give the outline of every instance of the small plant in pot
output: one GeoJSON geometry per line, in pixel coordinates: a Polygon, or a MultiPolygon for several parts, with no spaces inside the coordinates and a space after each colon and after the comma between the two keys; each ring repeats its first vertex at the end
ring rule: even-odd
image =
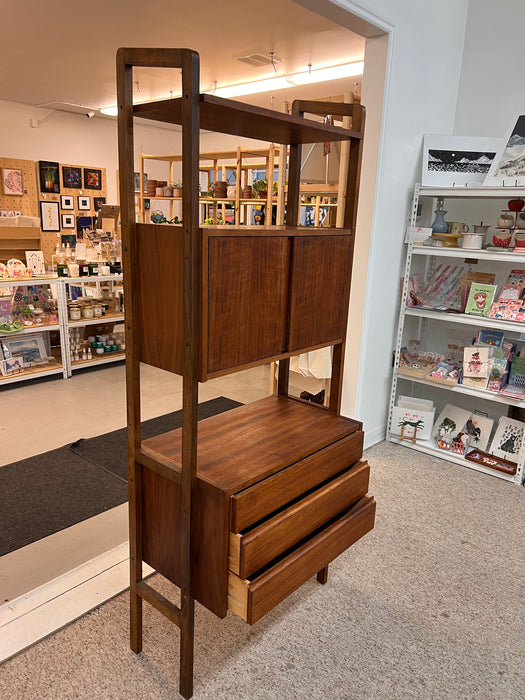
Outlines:
{"type": "Polygon", "coordinates": [[[256,198],[263,199],[267,198],[268,194],[268,179],[262,179],[260,180],[254,180],[252,187],[254,194],[253,196],[256,198]]]}
{"type": "Polygon", "coordinates": [[[173,192],[173,197],[182,197],[182,182],[177,181],[179,182],[175,182],[172,184],[173,192]]]}

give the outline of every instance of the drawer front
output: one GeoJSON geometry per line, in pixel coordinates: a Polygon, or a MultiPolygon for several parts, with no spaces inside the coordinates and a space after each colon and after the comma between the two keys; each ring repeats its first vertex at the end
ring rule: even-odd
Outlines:
{"type": "Polygon", "coordinates": [[[363,450],[363,431],[356,432],[303,459],[231,497],[230,520],[230,530],[237,533],[263,518],[359,460],[363,450]]]}
{"type": "Polygon", "coordinates": [[[253,580],[243,579],[230,572],[228,586],[228,606],[231,611],[237,614],[252,625],[311,577],[327,565],[341,553],[373,528],[375,516],[375,500],[370,497],[364,497],[334,522],[319,532],[312,538],[253,580]]]}
{"type": "Polygon", "coordinates": [[[342,474],[266,521],[244,534],[230,533],[229,569],[244,579],[248,577],[364,496],[368,492],[369,476],[369,465],[364,461],[356,464],[342,474]]]}

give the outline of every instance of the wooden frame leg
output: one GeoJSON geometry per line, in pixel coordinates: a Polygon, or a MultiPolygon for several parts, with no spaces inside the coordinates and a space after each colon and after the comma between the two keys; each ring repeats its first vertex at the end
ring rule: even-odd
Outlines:
{"type": "Polygon", "coordinates": [[[321,584],[326,584],[328,579],[328,565],[327,565],[317,573],[317,581],[321,584]]]}
{"type": "Polygon", "coordinates": [[[142,581],[143,576],[142,557],[142,501],[141,497],[142,479],[141,466],[133,461],[129,483],[129,524],[130,536],[129,540],[130,552],[130,646],[132,651],[137,654],[142,651],[143,602],[137,591],[137,584],[142,581]]]}
{"type": "Polygon", "coordinates": [[[180,636],[180,679],[179,690],[181,695],[187,699],[191,698],[193,694],[193,675],[194,653],[194,597],[185,593],[181,593],[181,613],[180,636]]]}

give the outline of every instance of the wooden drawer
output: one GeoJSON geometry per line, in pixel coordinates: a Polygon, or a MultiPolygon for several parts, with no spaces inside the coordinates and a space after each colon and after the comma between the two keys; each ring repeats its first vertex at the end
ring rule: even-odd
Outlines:
{"type": "Polygon", "coordinates": [[[359,460],[362,456],[363,444],[363,432],[358,430],[278,472],[246,489],[231,496],[230,521],[230,531],[237,533],[263,518],[359,460]]]}
{"type": "Polygon", "coordinates": [[[244,579],[251,575],[354,503],[367,493],[369,480],[369,465],[365,462],[360,462],[355,465],[297,502],[281,511],[261,524],[242,534],[230,532],[229,559],[229,569],[244,579]]]}
{"type": "Polygon", "coordinates": [[[228,584],[228,608],[252,625],[300,586],[373,528],[375,515],[375,500],[370,497],[364,497],[346,512],[292,552],[252,579],[242,579],[230,572],[228,584]]]}

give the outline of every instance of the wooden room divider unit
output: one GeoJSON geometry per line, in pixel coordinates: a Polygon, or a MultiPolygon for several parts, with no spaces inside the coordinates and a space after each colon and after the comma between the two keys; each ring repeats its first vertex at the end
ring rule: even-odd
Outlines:
{"type": "Polygon", "coordinates": [[[193,691],[194,599],[222,618],[229,609],[253,624],[314,574],[325,584],[329,563],[374,526],[375,500],[367,495],[369,466],[361,460],[363,441],[362,424],[339,415],[344,342],[346,331],[364,114],[362,106],[297,102],[292,116],[199,93],[199,56],[188,49],[121,49],[117,52],[118,128],[127,347],[126,370],[128,426],[131,648],[137,653],[142,650],[142,601],[146,600],[180,628],[180,693],[188,699],[193,691]],[[198,226],[199,128],[291,146],[286,226],[198,226]],[[135,222],[133,116],[182,125],[183,225],[158,225],[135,222]],[[345,229],[315,229],[298,227],[301,143],[347,140],[351,142],[345,229]],[[279,393],[197,423],[198,382],[279,359],[279,393]],[[149,364],[183,376],[183,428],[146,440],[141,438],[140,363],[149,364]],[[333,383],[330,406],[326,408],[288,396],[289,357],[324,346],[334,346],[333,383]],[[182,98],[133,106],[133,67],[182,68],[182,98]],[[181,606],[174,605],[143,579],[143,561],[181,588],[181,606]],[[303,118],[302,112],[327,113],[352,115],[354,128],[349,130],[303,118]]]}

